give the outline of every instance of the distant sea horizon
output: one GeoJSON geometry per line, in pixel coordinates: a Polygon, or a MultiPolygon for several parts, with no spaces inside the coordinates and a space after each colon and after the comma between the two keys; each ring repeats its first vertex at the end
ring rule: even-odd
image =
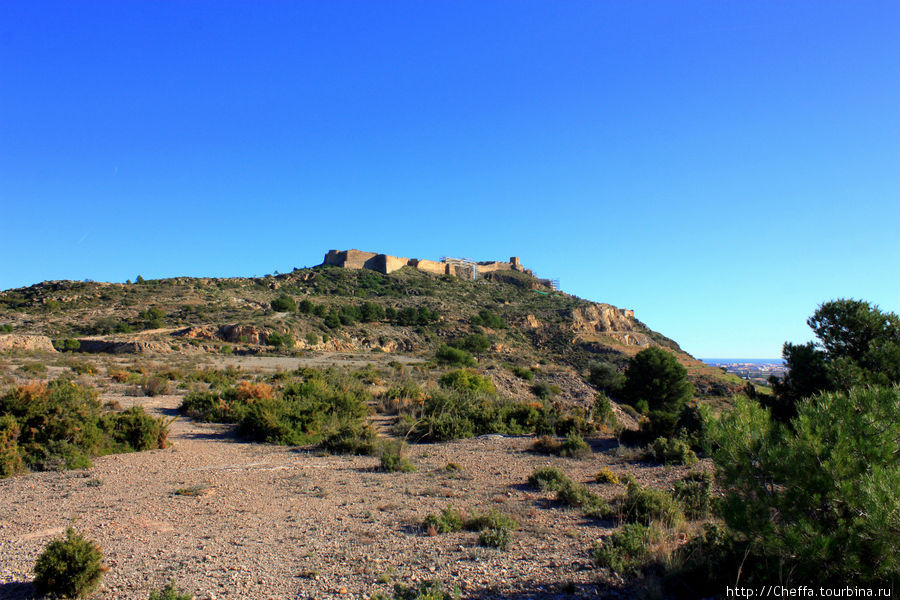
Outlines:
{"type": "Polygon", "coordinates": [[[700,358],[700,360],[705,363],[714,365],[723,364],[743,363],[754,364],[784,364],[784,359],[780,357],[776,358],[700,358]]]}

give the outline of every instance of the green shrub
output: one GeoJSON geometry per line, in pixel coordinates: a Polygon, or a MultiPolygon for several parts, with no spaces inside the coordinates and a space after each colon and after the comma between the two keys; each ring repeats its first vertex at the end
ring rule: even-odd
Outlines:
{"type": "Polygon", "coordinates": [[[487,327],[495,329],[501,329],[506,327],[507,325],[504,319],[487,309],[481,309],[478,314],[470,319],[470,322],[474,325],[487,327]]]}
{"type": "Polygon", "coordinates": [[[10,324],[2,324],[4,325],[0,325],[0,332],[5,333],[11,333],[14,329],[14,327],[10,324]]]}
{"type": "Polygon", "coordinates": [[[218,390],[188,394],[182,402],[181,411],[187,415],[202,420],[237,424],[240,433],[254,440],[285,445],[302,445],[320,442],[327,436],[332,451],[360,451],[360,442],[373,442],[369,452],[374,449],[374,433],[367,432],[362,424],[368,412],[369,393],[357,378],[333,369],[319,370],[303,369],[273,395],[269,389],[258,395],[242,384],[218,390]]]}
{"type": "Polygon", "coordinates": [[[511,537],[509,529],[499,529],[489,528],[481,531],[479,535],[479,545],[501,549],[505,549],[509,546],[511,537]]]}
{"type": "Polygon", "coordinates": [[[537,396],[543,400],[548,400],[562,391],[559,386],[542,381],[532,384],[532,392],[537,396]]]}
{"type": "Polygon", "coordinates": [[[0,415],[5,415],[6,447],[11,466],[16,461],[13,454],[18,454],[29,468],[41,470],[68,468],[85,468],[90,466],[90,457],[96,455],[164,447],[168,431],[168,423],[159,418],[148,415],[139,407],[121,413],[103,412],[96,390],[78,385],[64,378],[48,383],[30,384],[13,388],[0,398],[0,415]],[[16,422],[16,427],[12,427],[10,418],[16,422]],[[19,433],[12,435],[14,428],[19,433]]]}
{"type": "Polygon", "coordinates": [[[406,456],[406,444],[401,440],[396,441],[387,441],[383,443],[380,449],[380,467],[382,471],[389,472],[412,472],[417,469],[412,465],[406,456]]]}
{"type": "Polygon", "coordinates": [[[672,495],[664,491],[648,487],[642,487],[633,479],[628,482],[626,496],[618,501],[618,508],[623,520],[627,522],[634,522],[648,524],[654,521],[659,521],[670,527],[680,524],[684,521],[684,513],[679,504],[672,495]]]}
{"type": "Polygon", "coordinates": [[[310,332],[305,335],[306,340],[309,345],[314,346],[318,344],[319,340],[319,336],[316,333],[310,332]]]}
{"type": "Polygon", "coordinates": [[[67,352],[78,351],[80,348],[80,344],[79,340],[70,338],[53,340],[53,345],[55,349],[62,352],[67,352]]]}
{"type": "Polygon", "coordinates": [[[542,467],[535,470],[529,478],[528,483],[533,487],[542,491],[557,491],[572,480],[556,467],[542,467]]]}
{"type": "Polygon", "coordinates": [[[192,594],[180,593],[173,583],[169,582],[164,587],[159,590],[152,590],[148,600],[193,600],[194,596],[192,594]]]}
{"type": "Polygon", "coordinates": [[[283,333],[275,331],[268,335],[267,344],[276,348],[277,349],[285,348],[290,349],[296,345],[293,336],[289,333],[283,333]]]}
{"type": "Polygon", "coordinates": [[[557,500],[561,503],[567,506],[580,509],[585,515],[603,519],[612,516],[612,511],[608,503],[599,496],[591,491],[584,485],[569,480],[563,484],[557,491],[557,500]]]}
{"type": "Polygon", "coordinates": [[[485,513],[475,513],[464,521],[464,528],[469,531],[498,530],[515,530],[519,528],[519,523],[511,517],[495,509],[491,509],[485,513]]]}
{"type": "Polygon", "coordinates": [[[462,530],[464,522],[462,515],[456,510],[452,506],[448,506],[438,514],[431,514],[427,515],[423,523],[423,528],[426,532],[440,534],[454,532],[462,530]]]}
{"type": "Polygon", "coordinates": [[[625,381],[625,377],[613,364],[605,362],[591,362],[589,366],[589,382],[604,392],[615,395],[619,393],[624,385],[625,381]]]}
{"type": "Polygon", "coordinates": [[[518,377],[527,381],[533,380],[534,376],[534,372],[529,369],[524,367],[514,366],[512,369],[513,374],[518,377]]]}
{"type": "Polygon", "coordinates": [[[452,347],[442,343],[437,349],[435,357],[438,362],[448,364],[460,366],[475,366],[475,360],[467,351],[452,347]]]}
{"type": "Polygon", "coordinates": [[[9,415],[2,415],[0,418],[0,478],[13,475],[23,470],[24,466],[23,453],[18,444],[18,439],[20,432],[20,427],[16,419],[9,415]]]}
{"type": "Polygon", "coordinates": [[[640,403],[648,408],[642,412],[661,411],[677,415],[693,394],[693,387],[687,380],[687,372],[671,352],[655,346],[641,351],[630,360],[626,373],[626,379],[622,394],[636,408],[640,403]]]}
{"type": "Polygon", "coordinates": [[[326,433],[322,441],[322,448],[333,454],[373,455],[377,449],[376,434],[373,428],[369,424],[349,423],[342,425],[336,429],[326,433]]]}
{"type": "Polygon", "coordinates": [[[452,343],[454,347],[468,351],[475,354],[482,354],[491,348],[491,341],[486,335],[479,333],[472,333],[465,337],[452,343]]]}
{"type": "Polygon", "coordinates": [[[492,395],[497,394],[494,385],[490,378],[482,376],[471,370],[467,369],[459,369],[447,373],[440,378],[439,382],[442,387],[454,389],[460,392],[483,393],[492,395]]]}
{"type": "Polygon", "coordinates": [[[602,392],[595,394],[592,410],[591,418],[596,426],[610,430],[616,430],[618,427],[618,420],[613,410],[612,403],[607,395],[602,392]]]}
{"type": "Polygon", "coordinates": [[[657,534],[650,527],[640,524],[633,523],[624,525],[622,529],[600,542],[595,543],[592,552],[593,561],[598,566],[607,568],[625,577],[633,576],[639,572],[651,555],[650,546],[657,534]]]}
{"type": "Polygon", "coordinates": [[[294,299],[290,296],[286,294],[282,294],[271,302],[271,307],[274,311],[281,312],[297,312],[297,306],[294,299]]]}
{"type": "Polygon", "coordinates": [[[710,515],[712,477],[709,473],[701,472],[695,472],[688,475],[684,480],[676,482],[674,486],[674,497],[681,505],[687,517],[693,519],[703,519],[710,515]]]}
{"type": "Polygon", "coordinates": [[[582,437],[575,433],[570,433],[560,445],[559,455],[563,457],[576,458],[581,459],[589,457],[593,454],[590,446],[582,437]]]}
{"type": "Polygon", "coordinates": [[[153,397],[168,394],[169,379],[158,376],[151,376],[142,386],[142,390],[145,396],[153,397]]]}
{"type": "Polygon", "coordinates": [[[691,449],[689,444],[684,440],[673,438],[668,439],[661,437],[656,439],[648,449],[645,455],[647,459],[663,464],[678,465],[692,465],[698,462],[697,456],[691,449]]]}
{"type": "Polygon", "coordinates": [[[447,589],[438,581],[422,582],[416,585],[408,587],[402,584],[395,584],[393,596],[389,596],[385,595],[380,592],[376,592],[371,595],[371,600],[459,600],[460,596],[460,592],[458,588],[451,590],[447,589]]]}
{"type": "Polygon", "coordinates": [[[142,406],[133,406],[124,411],[117,413],[107,413],[102,417],[101,428],[110,435],[115,445],[114,450],[119,452],[142,451],[167,447],[169,423],[146,413],[142,406]]]}
{"type": "Polygon", "coordinates": [[[39,556],[34,567],[34,586],[38,595],[60,596],[68,598],[78,598],[86,596],[96,589],[106,569],[102,564],[102,553],[99,547],[69,527],[66,532],[66,538],[52,541],[39,556]]]}

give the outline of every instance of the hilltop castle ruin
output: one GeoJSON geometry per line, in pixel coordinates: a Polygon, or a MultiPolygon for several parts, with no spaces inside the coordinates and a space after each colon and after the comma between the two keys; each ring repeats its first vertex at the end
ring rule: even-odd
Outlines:
{"type": "Polygon", "coordinates": [[[419,270],[437,275],[451,275],[465,279],[476,279],[485,273],[499,271],[517,271],[533,276],[533,271],[523,268],[518,257],[511,257],[509,262],[490,261],[480,262],[445,257],[440,262],[420,259],[399,257],[352,249],[343,251],[331,250],[325,255],[323,264],[353,269],[369,269],[385,274],[391,273],[406,266],[410,266],[419,270]]]}

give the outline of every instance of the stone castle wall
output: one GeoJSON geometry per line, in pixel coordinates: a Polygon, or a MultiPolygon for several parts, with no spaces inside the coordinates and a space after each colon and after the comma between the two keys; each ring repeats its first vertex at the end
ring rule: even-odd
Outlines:
{"type": "MultiPolygon", "coordinates": [[[[422,271],[436,275],[453,275],[462,279],[473,279],[473,267],[472,263],[448,262],[440,262],[418,259],[410,259],[352,249],[343,251],[331,250],[326,254],[323,264],[353,269],[368,269],[387,274],[395,271],[405,266],[410,266],[422,271]]],[[[512,257],[509,262],[489,261],[475,263],[474,270],[478,274],[504,270],[514,270],[532,273],[522,267],[517,257],[512,257]]]]}

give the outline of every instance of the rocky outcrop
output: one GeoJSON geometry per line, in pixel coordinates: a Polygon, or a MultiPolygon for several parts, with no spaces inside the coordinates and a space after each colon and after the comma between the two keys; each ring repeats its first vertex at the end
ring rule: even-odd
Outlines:
{"type": "Polygon", "coordinates": [[[49,337],[38,335],[8,334],[0,335],[0,352],[11,351],[34,352],[56,352],[49,337]]]}
{"type": "Polygon", "coordinates": [[[616,307],[606,304],[589,304],[591,305],[574,308],[571,312],[572,330],[578,332],[601,333],[635,331],[635,325],[633,320],[627,317],[616,307]]]}
{"type": "Polygon", "coordinates": [[[109,340],[89,338],[78,339],[80,352],[95,353],[124,354],[164,354],[172,352],[172,348],[167,342],[135,340],[109,340]]]}
{"type": "Polygon", "coordinates": [[[265,330],[253,326],[236,324],[234,325],[224,325],[219,327],[217,335],[222,340],[234,343],[240,343],[262,345],[267,345],[270,333],[265,330]]]}
{"type": "Polygon", "coordinates": [[[218,331],[215,327],[209,326],[193,326],[173,332],[174,336],[190,339],[218,340],[218,331]]]}
{"type": "Polygon", "coordinates": [[[632,311],[623,311],[612,305],[596,303],[575,308],[570,311],[571,329],[576,335],[576,341],[591,343],[603,338],[607,338],[621,344],[629,346],[649,346],[653,343],[650,337],[636,326],[632,311]]]}

